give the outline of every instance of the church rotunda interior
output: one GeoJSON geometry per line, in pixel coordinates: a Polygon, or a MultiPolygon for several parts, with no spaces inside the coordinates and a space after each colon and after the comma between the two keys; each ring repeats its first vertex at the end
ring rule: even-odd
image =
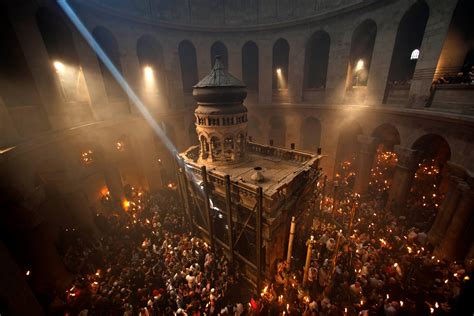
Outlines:
{"type": "Polygon", "coordinates": [[[474,2],[470,0],[141,0],[4,0],[0,4],[0,315],[366,315],[473,315],[474,227],[474,2]]]}

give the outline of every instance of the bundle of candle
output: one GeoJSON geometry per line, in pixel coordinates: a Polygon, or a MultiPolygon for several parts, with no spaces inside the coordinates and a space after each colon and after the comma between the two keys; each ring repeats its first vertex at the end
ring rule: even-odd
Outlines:
{"type": "Polygon", "coordinates": [[[382,150],[383,149],[378,149],[376,153],[374,162],[373,167],[371,171],[369,183],[369,192],[375,196],[381,193],[386,192],[390,189],[396,165],[398,161],[396,153],[382,150]]]}

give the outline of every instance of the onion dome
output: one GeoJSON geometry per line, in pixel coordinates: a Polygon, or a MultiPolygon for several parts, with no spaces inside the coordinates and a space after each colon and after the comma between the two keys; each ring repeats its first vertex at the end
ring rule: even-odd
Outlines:
{"type": "Polygon", "coordinates": [[[210,73],[206,76],[193,87],[193,95],[195,99],[200,105],[211,104],[215,106],[241,104],[247,95],[246,89],[246,85],[241,81],[235,77],[229,74],[222,62],[220,56],[216,56],[215,63],[210,73]]]}

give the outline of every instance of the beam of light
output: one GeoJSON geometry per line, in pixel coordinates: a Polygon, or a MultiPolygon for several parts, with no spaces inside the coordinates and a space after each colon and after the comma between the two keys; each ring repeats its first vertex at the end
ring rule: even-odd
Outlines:
{"type": "Polygon", "coordinates": [[[363,69],[364,67],[364,62],[361,58],[360,60],[358,60],[355,70],[355,71],[359,71],[363,69]]]}
{"type": "Polygon", "coordinates": [[[64,71],[65,67],[63,63],[59,61],[54,61],[53,64],[55,69],[58,73],[62,73],[64,71]]]}
{"type": "Polygon", "coordinates": [[[166,147],[172,154],[174,156],[177,151],[175,146],[169,139],[143,103],[129,85],[122,75],[115,66],[110,59],[91,34],[74,11],[72,7],[68,4],[67,0],[57,0],[59,5],[87,42],[91,47],[102,62],[107,68],[128,96],[132,102],[155,132],[161,139],[166,147]]]}
{"type": "MultiPolygon", "coordinates": [[[[94,51],[98,57],[107,68],[128,96],[132,103],[139,111],[147,122],[162,141],[173,157],[177,157],[177,149],[167,136],[163,130],[155,120],[149,111],[141,100],[132,89],[128,83],[92,35],[79,18],[72,7],[68,4],[67,0],[57,0],[58,4],[94,51]]],[[[184,163],[184,170],[191,178],[195,185],[200,183],[192,172],[190,172],[188,166],[184,163]]],[[[202,188],[198,184],[196,188],[202,188]]],[[[203,194],[203,190],[198,191],[203,194]]],[[[150,69],[153,73],[153,70],[150,66],[150,69]]]]}

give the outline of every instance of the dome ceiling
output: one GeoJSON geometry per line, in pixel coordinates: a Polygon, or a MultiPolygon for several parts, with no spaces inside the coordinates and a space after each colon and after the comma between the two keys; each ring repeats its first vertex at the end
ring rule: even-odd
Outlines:
{"type": "Polygon", "coordinates": [[[143,17],[161,22],[165,22],[186,25],[214,26],[212,25],[241,26],[271,24],[308,18],[331,12],[359,7],[381,1],[380,0],[255,0],[139,0],[76,0],[76,3],[97,6],[128,16],[143,17]]]}

